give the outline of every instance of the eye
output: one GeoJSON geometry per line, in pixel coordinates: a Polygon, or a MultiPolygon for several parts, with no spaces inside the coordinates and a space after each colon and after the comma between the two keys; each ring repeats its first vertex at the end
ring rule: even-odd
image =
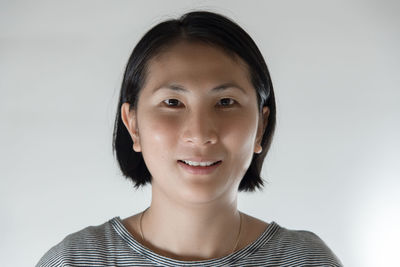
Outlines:
{"type": "Polygon", "coordinates": [[[179,105],[179,103],[181,103],[179,100],[175,99],[167,99],[162,102],[165,104],[169,107],[178,107],[179,105]]]}
{"type": "Polygon", "coordinates": [[[233,105],[237,102],[234,99],[230,98],[222,98],[219,102],[221,106],[228,107],[233,105]]]}

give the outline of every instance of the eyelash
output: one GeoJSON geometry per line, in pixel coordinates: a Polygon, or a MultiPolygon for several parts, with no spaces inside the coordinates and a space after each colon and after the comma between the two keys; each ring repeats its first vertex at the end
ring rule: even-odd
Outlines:
{"type": "MultiPolygon", "coordinates": [[[[222,100],[228,99],[233,104],[227,105],[220,105],[223,107],[230,107],[238,103],[235,100],[231,98],[221,98],[219,102],[222,100]]],[[[167,99],[162,102],[168,107],[177,108],[179,107],[177,106],[173,105],[169,105],[165,102],[171,100],[175,100],[181,103],[179,100],[175,99],[171,98],[173,99],[167,99]]]]}

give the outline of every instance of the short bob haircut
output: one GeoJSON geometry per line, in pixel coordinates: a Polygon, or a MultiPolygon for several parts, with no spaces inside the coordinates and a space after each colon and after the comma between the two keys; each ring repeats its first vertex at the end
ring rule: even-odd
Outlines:
{"type": "Polygon", "coordinates": [[[113,135],[113,150],[116,155],[121,171],[126,178],[133,181],[135,189],[151,181],[151,175],[145,163],[141,152],[135,152],[132,148],[133,142],[121,118],[121,105],[126,102],[130,104],[130,110],[136,110],[140,91],[145,83],[147,72],[147,62],[178,41],[200,42],[223,49],[227,54],[233,57],[238,56],[246,62],[249,73],[249,78],[257,93],[258,107],[261,115],[262,107],[268,106],[270,110],[267,127],[264,132],[261,144],[262,150],[261,154],[253,154],[252,161],[239,186],[238,191],[253,191],[257,188],[261,188],[264,184],[260,174],[264,159],[270,147],[276,125],[276,111],[273,87],[267,66],[263,57],[255,43],[247,33],[237,24],[225,16],[207,11],[193,11],[183,15],[178,19],[173,19],[162,22],[152,28],[143,36],[134,49],[127,63],[120,93],[113,135]]]}

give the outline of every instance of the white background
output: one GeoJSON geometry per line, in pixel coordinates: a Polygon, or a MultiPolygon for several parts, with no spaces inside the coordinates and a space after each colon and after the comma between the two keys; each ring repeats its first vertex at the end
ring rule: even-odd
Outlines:
{"type": "Polygon", "coordinates": [[[0,257],[2,266],[33,266],[43,254],[67,235],[90,225],[99,225],[115,216],[125,218],[147,207],[150,199],[149,187],[135,192],[131,183],[123,178],[113,157],[111,147],[113,125],[120,85],[125,65],[132,50],[139,38],[154,25],[168,18],[175,18],[192,9],[199,8],[222,13],[236,21],[253,37],[266,59],[274,83],[277,103],[277,129],[272,148],[263,167],[263,175],[268,182],[263,192],[240,194],[239,209],[269,222],[274,221],[287,228],[310,230],[318,234],[347,266],[393,266],[397,263],[400,217],[399,212],[400,166],[400,88],[400,6],[398,1],[190,1],[10,1],[0,0],[0,160],[0,257]]]}

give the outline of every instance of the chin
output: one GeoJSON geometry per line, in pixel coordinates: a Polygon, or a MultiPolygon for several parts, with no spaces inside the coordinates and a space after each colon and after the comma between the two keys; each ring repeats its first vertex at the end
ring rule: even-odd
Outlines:
{"type": "Polygon", "coordinates": [[[184,190],[179,191],[179,196],[182,200],[187,202],[189,204],[206,204],[221,200],[222,202],[225,197],[223,196],[229,196],[229,193],[226,187],[222,186],[217,186],[214,184],[196,183],[194,184],[190,184],[189,186],[185,186],[184,190]]]}

